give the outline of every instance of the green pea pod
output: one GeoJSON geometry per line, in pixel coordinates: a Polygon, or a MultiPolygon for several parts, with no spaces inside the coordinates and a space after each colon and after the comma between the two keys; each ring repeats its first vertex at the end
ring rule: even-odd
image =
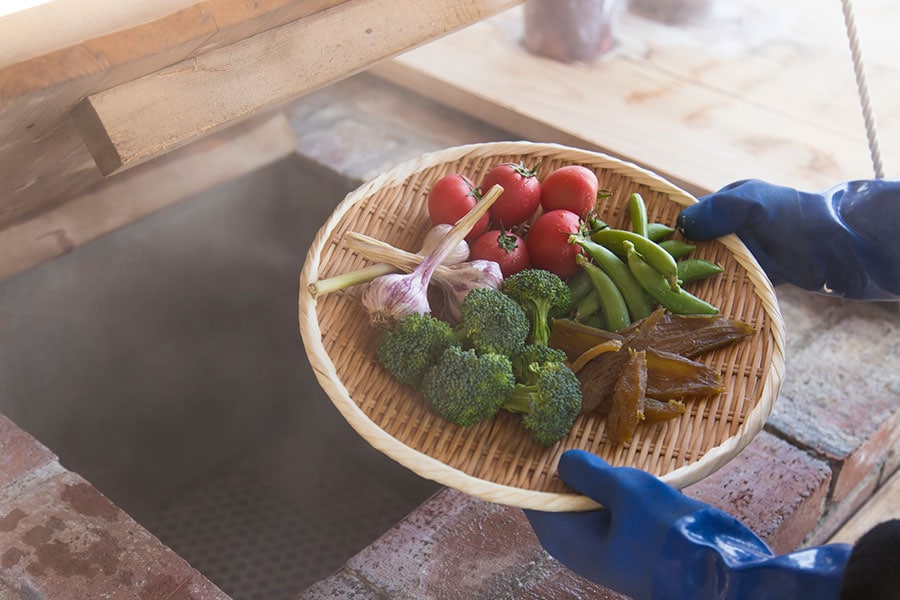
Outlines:
{"type": "Polygon", "coordinates": [[[578,243],[588,254],[596,265],[600,267],[613,281],[621,293],[628,309],[631,320],[636,321],[649,316],[652,310],[648,295],[631,273],[626,263],[605,246],[579,236],[572,235],[569,239],[569,243],[578,243]]]}
{"type": "Polygon", "coordinates": [[[588,224],[588,229],[591,234],[597,231],[608,228],[610,226],[600,219],[595,216],[588,219],[587,226],[588,224]]]}
{"type": "Polygon", "coordinates": [[[647,223],[647,237],[653,241],[660,242],[671,236],[675,232],[675,228],[662,223],[654,222],[647,223]]]}
{"type": "Polygon", "coordinates": [[[605,330],[609,330],[604,316],[602,311],[592,314],[585,319],[582,323],[598,329],[605,330]]]}
{"type": "Polygon", "coordinates": [[[570,290],[570,306],[575,306],[590,293],[594,290],[593,283],[585,271],[579,271],[567,280],[567,284],[570,290]]]}
{"type": "Polygon", "coordinates": [[[685,315],[704,314],[714,315],[719,312],[716,307],[682,289],[672,290],[665,278],[641,256],[634,245],[627,241],[625,243],[628,265],[635,277],[644,288],[648,294],[673,313],[685,315]]]}
{"type": "MultiPolygon", "coordinates": [[[[573,317],[576,321],[583,322],[589,319],[590,317],[599,313],[602,315],[602,305],[600,295],[591,283],[592,288],[590,293],[580,300],[576,306],[573,317]]],[[[583,270],[588,280],[590,283],[590,276],[583,270]]]]}
{"type": "Polygon", "coordinates": [[[678,262],[678,272],[679,280],[683,282],[697,281],[723,272],[724,268],[717,264],[702,259],[694,258],[682,260],[678,262]]]}
{"type": "Polygon", "coordinates": [[[578,255],[576,259],[583,269],[587,271],[598,293],[607,325],[607,331],[617,331],[626,327],[631,324],[627,307],[620,291],[611,278],[599,267],[591,263],[582,255],[578,255]]]}
{"type": "Polygon", "coordinates": [[[675,258],[660,245],[647,238],[630,231],[617,229],[605,229],[592,234],[591,239],[596,242],[610,249],[621,258],[627,259],[627,252],[625,246],[625,242],[631,243],[644,260],[662,274],[671,289],[676,292],[679,288],[677,278],[677,264],[675,258]]]}
{"type": "Polygon", "coordinates": [[[627,204],[632,224],[632,230],[643,237],[648,237],[648,222],[646,206],[641,195],[637,193],[633,193],[629,196],[627,204]]]}
{"type": "Polygon", "coordinates": [[[676,259],[682,258],[697,248],[696,246],[682,240],[673,239],[669,240],[663,240],[658,244],[676,259]]]}

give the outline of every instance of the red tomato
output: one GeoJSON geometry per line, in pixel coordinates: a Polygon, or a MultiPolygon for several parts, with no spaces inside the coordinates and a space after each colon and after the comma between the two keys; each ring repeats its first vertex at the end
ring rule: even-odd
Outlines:
{"type": "Polygon", "coordinates": [[[540,205],[541,185],[534,169],[528,169],[523,162],[518,164],[512,163],[503,163],[492,168],[487,174],[482,182],[481,190],[486,191],[496,184],[501,185],[505,190],[490,208],[492,222],[496,225],[507,228],[511,228],[524,222],[532,216],[540,205]]]}
{"type": "Polygon", "coordinates": [[[567,243],[569,236],[574,233],[578,233],[580,225],[580,219],[578,215],[568,210],[558,209],[541,214],[535,221],[526,236],[526,243],[531,261],[533,267],[548,270],[565,280],[578,272],[581,267],[577,263],[575,257],[583,251],[580,245],[567,243]]]}
{"type": "Polygon", "coordinates": [[[481,236],[470,245],[470,260],[479,259],[493,261],[499,264],[503,277],[508,277],[530,266],[529,252],[525,241],[516,234],[502,230],[491,230],[481,236]]]}
{"type": "MultiPolygon", "coordinates": [[[[460,174],[449,174],[439,179],[432,187],[428,196],[428,212],[432,224],[454,224],[471,210],[480,199],[480,195],[478,190],[469,178],[460,174]]],[[[490,223],[490,216],[488,212],[484,214],[465,238],[470,241],[475,239],[488,230],[490,223]]]]}
{"type": "Polygon", "coordinates": [[[589,213],[594,209],[598,200],[599,183],[596,175],[592,170],[580,165],[569,165],[554,170],[544,178],[541,187],[541,206],[545,212],[560,209],[568,210],[584,218],[589,213]]]}

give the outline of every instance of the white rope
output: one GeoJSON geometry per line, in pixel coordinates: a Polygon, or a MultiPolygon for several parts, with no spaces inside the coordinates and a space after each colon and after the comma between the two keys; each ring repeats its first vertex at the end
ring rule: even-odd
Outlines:
{"type": "Polygon", "coordinates": [[[846,28],[853,62],[859,96],[865,124],[870,154],[876,178],[884,178],[884,173],[877,132],[863,59],[860,47],[853,9],[851,0],[841,0],[846,28]]]}

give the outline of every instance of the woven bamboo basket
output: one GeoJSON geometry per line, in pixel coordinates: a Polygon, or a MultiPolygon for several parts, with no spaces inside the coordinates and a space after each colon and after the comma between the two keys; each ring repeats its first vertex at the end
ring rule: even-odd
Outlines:
{"type": "Polygon", "coordinates": [[[367,266],[368,262],[348,249],[342,240],[348,231],[359,231],[410,251],[418,250],[429,227],[426,197],[432,185],[445,174],[462,173],[477,182],[498,162],[540,163],[539,178],[565,164],[582,164],[596,171],[602,188],[613,192],[601,217],[613,227],[629,228],[625,199],[636,191],[645,199],[650,220],[673,224],[681,208],[697,200],[661,178],[634,165],[601,154],[552,144],[509,142],[461,146],[427,154],[396,167],[348,194],[321,228],[308,253],[300,279],[299,324],[305,348],[318,381],[349,424],[375,448],[421,476],[491,502],[546,511],[589,510],[598,505],[567,487],[556,474],[560,454],[573,447],[593,452],[613,464],[642,468],[679,489],[706,477],[731,459],[760,431],[780,391],[783,372],[783,324],[772,286],[750,253],[734,235],[699,245],[692,255],[717,262],[726,269],[721,275],[693,284],[687,289],[718,306],[722,314],[755,325],[756,334],[699,359],[722,374],[727,388],[723,394],[691,402],[683,415],[666,423],[639,426],[632,443],[611,445],[604,435],[604,418],[600,415],[581,415],[567,438],[548,449],[535,444],[517,418],[503,411],[497,418],[464,429],[436,416],[417,393],[393,380],[374,358],[379,335],[370,325],[359,300],[362,286],[314,298],[307,287],[312,282],[367,266]]]}

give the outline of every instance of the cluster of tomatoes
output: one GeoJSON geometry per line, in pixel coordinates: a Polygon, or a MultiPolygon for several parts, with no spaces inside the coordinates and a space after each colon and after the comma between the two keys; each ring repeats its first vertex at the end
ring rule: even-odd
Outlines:
{"type": "Polygon", "coordinates": [[[490,260],[498,263],[505,278],[528,267],[551,271],[566,280],[580,270],[575,257],[583,251],[579,245],[569,243],[569,236],[579,231],[583,220],[597,207],[599,188],[598,178],[592,170],[580,165],[570,165],[557,168],[546,175],[542,181],[537,178],[537,168],[526,167],[524,163],[504,163],[493,166],[478,186],[463,174],[448,174],[435,183],[428,195],[428,213],[433,224],[454,223],[471,209],[480,198],[481,192],[499,183],[504,191],[466,237],[470,247],[470,260],[490,260]]]}

